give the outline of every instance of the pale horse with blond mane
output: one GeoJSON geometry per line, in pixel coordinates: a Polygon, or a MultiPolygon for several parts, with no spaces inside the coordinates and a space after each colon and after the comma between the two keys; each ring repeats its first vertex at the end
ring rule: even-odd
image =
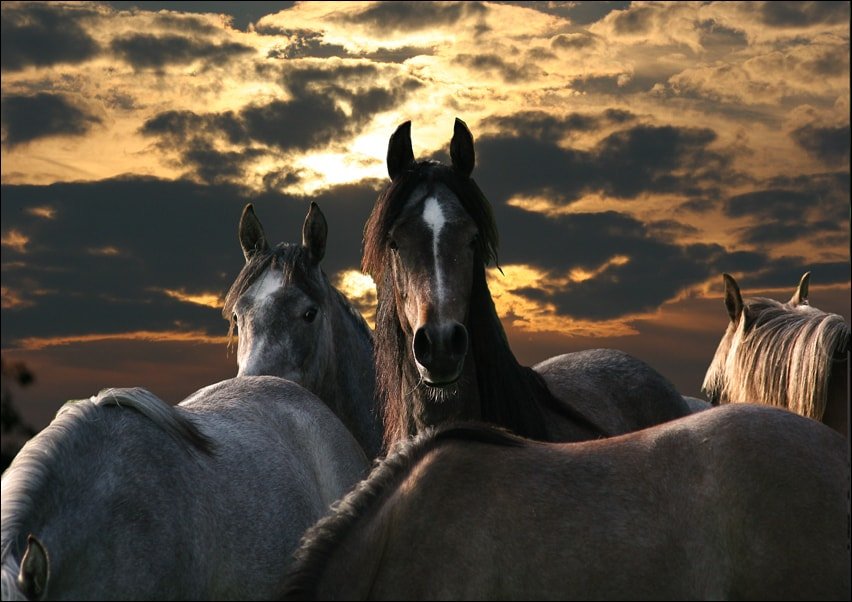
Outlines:
{"type": "Polygon", "coordinates": [[[761,297],[743,299],[737,281],[728,274],[723,274],[725,285],[725,304],[731,320],[706,373],[702,388],[714,405],[749,402],[777,406],[820,421],[848,437],[848,381],[850,338],[850,328],[841,315],[827,313],[810,305],[808,299],[810,271],[803,276],[792,298],[785,303],[761,297]]]}

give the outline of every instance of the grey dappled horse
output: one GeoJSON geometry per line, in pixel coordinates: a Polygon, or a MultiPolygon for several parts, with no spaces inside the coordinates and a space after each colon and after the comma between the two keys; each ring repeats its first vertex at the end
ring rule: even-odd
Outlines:
{"type": "Polygon", "coordinates": [[[666,379],[643,362],[620,351],[600,349],[562,355],[540,363],[532,369],[519,365],[512,353],[487,286],[485,266],[497,257],[497,230],[489,204],[471,176],[475,161],[472,135],[462,121],[457,119],[450,147],[452,166],[413,159],[409,122],[402,124],[390,138],[387,161],[391,181],[378,198],[365,228],[362,267],[376,282],[378,298],[375,336],[377,381],[385,420],[385,442],[387,446],[426,427],[457,419],[483,419],[537,440],[577,440],[632,431],[689,414],[691,408],[666,379]]]}
{"type": "Polygon", "coordinates": [[[848,437],[848,383],[850,328],[841,315],[826,313],[810,305],[808,299],[810,271],[803,276],[792,298],[786,303],[760,297],[743,299],[738,284],[732,276],[723,273],[725,284],[725,301],[730,321],[705,376],[703,389],[715,404],[750,402],[778,406],[823,422],[848,437]]]}
{"type": "Polygon", "coordinates": [[[328,230],[325,218],[317,205],[312,202],[303,226],[301,244],[280,243],[272,249],[250,203],[244,208],[239,227],[239,238],[246,262],[226,296],[223,314],[238,331],[238,375],[274,375],[295,381],[321,398],[352,432],[370,458],[374,458],[381,450],[382,424],[374,393],[375,373],[372,355],[372,335],[362,316],[337,289],[330,284],[320,265],[325,253],[328,230]]]}
{"type": "Polygon", "coordinates": [[[481,425],[453,427],[403,443],[327,516],[306,533],[284,591],[285,599],[328,600],[565,600],[820,599],[850,600],[849,507],[849,463],[846,440],[826,426],[783,410],[755,405],[729,405],[625,435],[593,441],[557,444],[530,441],[481,425]]]}
{"type": "Polygon", "coordinates": [[[287,565],[303,531],[328,511],[330,505],[366,474],[367,461],[358,443],[332,412],[314,395],[290,381],[269,375],[232,378],[199,390],[175,407],[167,404],[144,389],[109,389],[90,399],[65,404],[51,424],[26,444],[2,477],[2,599],[172,599],[176,600],[271,599],[280,587],[281,569],[287,565]]]}

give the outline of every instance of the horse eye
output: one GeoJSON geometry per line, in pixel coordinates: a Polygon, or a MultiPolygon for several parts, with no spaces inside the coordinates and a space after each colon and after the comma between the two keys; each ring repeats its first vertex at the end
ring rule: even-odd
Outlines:
{"type": "Polygon", "coordinates": [[[313,322],[318,312],[316,308],[310,308],[305,312],[303,316],[304,320],[308,322],[309,323],[313,322]]]}

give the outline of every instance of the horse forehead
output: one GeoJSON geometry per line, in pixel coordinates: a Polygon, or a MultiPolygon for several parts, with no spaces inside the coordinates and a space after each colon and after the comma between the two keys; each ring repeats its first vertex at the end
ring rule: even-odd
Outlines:
{"type": "Polygon", "coordinates": [[[439,182],[430,186],[424,183],[416,187],[406,202],[406,207],[403,213],[403,221],[416,221],[424,224],[436,233],[447,226],[471,224],[472,220],[464,208],[459,198],[445,185],[439,182]]]}
{"type": "Polygon", "coordinates": [[[271,266],[265,270],[264,274],[253,283],[246,292],[248,297],[257,302],[262,302],[268,299],[283,287],[285,283],[284,275],[281,271],[271,266]]]}

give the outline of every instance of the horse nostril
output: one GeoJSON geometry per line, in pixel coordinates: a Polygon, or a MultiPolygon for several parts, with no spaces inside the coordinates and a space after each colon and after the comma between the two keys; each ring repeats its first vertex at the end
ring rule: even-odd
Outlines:
{"type": "Polygon", "coordinates": [[[452,328],[450,340],[450,354],[457,358],[463,357],[467,354],[468,338],[467,332],[463,324],[455,323],[452,328]]]}
{"type": "Polygon", "coordinates": [[[413,343],[413,347],[415,358],[421,365],[426,365],[430,362],[431,356],[431,341],[424,326],[416,330],[413,343]]]}

